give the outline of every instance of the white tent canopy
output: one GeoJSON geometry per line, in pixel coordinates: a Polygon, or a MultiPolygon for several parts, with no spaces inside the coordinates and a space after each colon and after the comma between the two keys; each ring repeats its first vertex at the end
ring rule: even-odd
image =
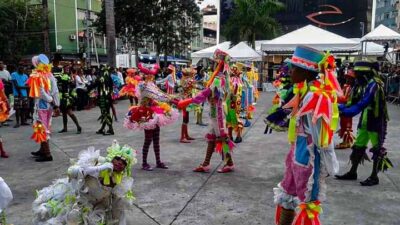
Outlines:
{"type": "Polygon", "coordinates": [[[219,49],[223,51],[227,51],[230,47],[231,42],[227,41],[204,49],[194,52],[191,55],[192,60],[192,64],[196,64],[203,58],[211,58],[216,50],[219,49]]]}
{"type": "Polygon", "coordinates": [[[358,51],[357,47],[359,43],[350,39],[341,36],[317,27],[311,25],[307,25],[307,26],[286,34],[280,37],[274,39],[262,45],[261,49],[266,52],[273,52],[278,53],[289,52],[293,52],[298,45],[306,45],[313,48],[317,49],[321,51],[342,52],[351,52],[358,51]]]}
{"type": "Polygon", "coordinates": [[[400,40],[400,34],[387,27],[382,24],[375,28],[374,30],[367,34],[363,37],[361,39],[362,42],[371,41],[385,41],[400,40]]]}
{"type": "Polygon", "coordinates": [[[232,61],[261,61],[262,59],[260,54],[258,53],[244,42],[240,42],[240,43],[236,45],[227,51],[227,52],[232,59],[232,61]]]}
{"type": "MultiPolygon", "coordinates": [[[[364,48],[364,55],[371,56],[380,56],[384,55],[384,46],[373,42],[369,42],[366,46],[366,52],[364,48]]],[[[361,39],[359,38],[351,38],[351,39],[360,43],[358,49],[362,50],[361,49],[361,39]]],[[[392,52],[393,50],[393,48],[389,48],[388,51],[388,52],[392,52]]]]}

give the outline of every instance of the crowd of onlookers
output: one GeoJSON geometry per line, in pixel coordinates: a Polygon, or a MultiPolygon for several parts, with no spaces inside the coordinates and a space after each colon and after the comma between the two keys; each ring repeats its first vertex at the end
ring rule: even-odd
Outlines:
{"type": "MultiPolygon", "coordinates": [[[[9,99],[10,104],[12,108],[12,113],[15,113],[15,120],[14,127],[16,128],[20,126],[29,125],[28,120],[32,119],[33,107],[34,107],[33,100],[29,98],[29,88],[26,83],[32,71],[32,68],[28,66],[7,66],[2,62],[0,60],[0,78],[3,82],[5,86],[5,92],[9,99]]],[[[91,109],[96,106],[97,89],[96,88],[96,80],[100,72],[98,68],[85,69],[78,65],[71,65],[61,66],[57,63],[53,63],[52,73],[56,76],[60,74],[68,75],[70,78],[70,85],[73,90],[71,94],[74,98],[73,105],[73,109],[78,111],[91,109]]],[[[122,68],[117,69],[111,68],[111,76],[117,89],[124,85],[125,73],[122,68]]],[[[11,120],[10,120],[0,125],[1,126],[8,126],[11,120]]]]}
{"type": "MultiPolygon", "coordinates": [[[[5,92],[8,97],[12,109],[12,113],[15,113],[15,123],[13,123],[15,128],[31,124],[27,122],[32,118],[34,104],[32,99],[29,98],[29,88],[26,83],[32,71],[32,67],[20,65],[18,66],[6,65],[0,61],[0,78],[5,85],[5,92]]],[[[73,96],[73,110],[79,111],[84,110],[88,110],[96,106],[97,91],[96,82],[100,73],[100,69],[95,67],[86,69],[79,65],[75,65],[71,64],[67,65],[61,65],[57,62],[53,62],[53,66],[52,71],[54,76],[61,75],[68,75],[70,78],[70,87],[72,90],[71,96],[73,96]]],[[[110,68],[111,76],[114,86],[113,100],[118,98],[118,91],[125,85],[126,69],[120,68],[110,68]]],[[[184,67],[177,67],[176,74],[177,83],[182,76],[182,71],[184,67]]],[[[202,76],[196,76],[197,79],[201,79],[207,71],[201,67],[196,71],[202,76]]],[[[155,78],[156,80],[166,77],[167,73],[163,70],[160,70],[160,72],[155,78]]],[[[11,120],[10,120],[0,125],[1,126],[8,126],[11,120]]],[[[163,89],[163,85],[159,85],[163,89]]]]}

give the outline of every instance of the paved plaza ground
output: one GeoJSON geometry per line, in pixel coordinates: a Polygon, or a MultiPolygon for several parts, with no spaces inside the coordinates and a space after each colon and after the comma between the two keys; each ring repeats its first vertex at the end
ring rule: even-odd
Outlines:
{"type": "MultiPolygon", "coordinates": [[[[237,147],[234,156],[236,171],[230,174],[217,174],[216,169],[221,166],[221,156],[214,154],[212,161],[212,172],[207,174],[192,173],[192,169],[203,161],[206,145],[203,138],[208,128],[197,126],[191,120],[190,127],[190,134],[198,139],[191,144],[179,144],[180,122],[161,129],[161,148],[162,158],[171,169],[148,172],[140,170],[140,163],[134,166],[133,173],[135,180],[134,191],[137,197],[134,206],[129,214],[128,225],[221,225],[274,225],[274,210],[272,189],[281,179],[284,171],[283,162],[289,148],[285,133],[263,134],[265,126],[263,122],[266,111],[271,104],[272,94],[263,93],[250,128],[246,129],[244,142],[237,147]]],[[[123,116],[128,108],[128,101],[121,101],[116,105],[120,122],[114,123],[116,136],[99,136],[94,133],[99,127],[97,120],[99,113],[98,108],[76,113],[84,130],[81,135],[75,135],[76,129],[70,120],[69,132],[65,134],[57,134],[62,125],[61,117],[54,119],[51,147],[55,161],[46,163],[36,163],[30,156],[30,152],[37,150],[38,145],[29,139],[32,131],[30,127],[8,128],[0,127],[0,133],[3,137],[5,147],[11,155],[11,159],[0,159],[0,174],[13,190],[14,200],[8,210],[9,222],[15,225],[31,225],[31,205],[35,196],[35,191],[48,185],[55,179],[64,176],[71,158],[77,157],[78,152],[92,145],[104,152],[105,148],[110,145],[113,139],[117,139],[121,144],[129,144],[140,152],[143,142],[143,132],[128,132],[122,125],[123,116]]],[[[331,177],[327,179],[328,186],[327,201],[323,203],[324,213],[321,217],[324,225],[400,225],[400,170],[398,166],[400,159],[399,145],[400,141],[400,110],[398,106],[389,105],[391,119],[386,144],[390,157],[395,164],[395,168],[380,176],[380,185],[372,187],[361,187],[358,181],[345,182],[336,180],[331,177]]],[[[337,151],[342,173],[349,169],[348,160],[350,150],[337,151]]],[[[360,168],[359,180],[367,178],[371,169],[371,163],[367,163],[360,168]]],[[[152,148],[149,155],[150,163],[154,165],[154,155],[152,148]]],[[[137,159],[141,163],[141,153],[137,159]]]]}

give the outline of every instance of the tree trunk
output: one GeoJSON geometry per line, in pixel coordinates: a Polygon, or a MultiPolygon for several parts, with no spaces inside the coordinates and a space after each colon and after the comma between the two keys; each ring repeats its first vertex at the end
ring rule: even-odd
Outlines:
{"type": "Polygon", "coordinates": [[[115,67],[116,65],[116,36],[115,25],[114,4],[114,0],[105,0],[105,4],[106,22],[106,26],[107,46],[107,53],[108,65],[111,66],[115,67]]]}
{"type": "Polygon", "coordinates": [[[167,56],[168,58],[168,54],[167,50],[164,50],[164,67],[168,67],[168,61],[167,56]]]}
{"type": "Polygon", "coordinates": [[[42,0],[43,10],[43,30],[44,52],[50,59],[51,57],[50,47],[49,38],[49,27],[48,10],[48,0],[42,0]]]}
{"type": "Polygon", "coordinates": [[[135,58],[136,68],[138,66],[139,62],[139,53],[136,40],[135,41],[134,45],[133,43],[134,47],[135,54],[135,58]]]}

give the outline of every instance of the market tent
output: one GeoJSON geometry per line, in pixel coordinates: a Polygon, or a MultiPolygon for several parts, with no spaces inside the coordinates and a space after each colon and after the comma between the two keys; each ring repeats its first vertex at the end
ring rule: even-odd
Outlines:
{"type": "Polygon", "coordinates": [[[257,53],[262,54],[262,52],[261,48],[262,44],[265,44],[271,40],[257,40],[259,41],[255,41],[255,49],[257,53]]]}
{"type": "Polygon", "coordinates": [[[359,43],[350,39],[341,36],[317,27],[312,25],[308,25],[301,28],[274,39],[262,45],[261,49],[265,52],[270,53],[289,53],[293,52],[298,45],[306,45],[313,48],[317,49],[321,51],[330,51],[334,53],[341,52],[355,52],[359,50],[357,48],[359,43]]]}
{"type": "MultiPolygon", "coordinates": [[[[373,42],[370,42],[366,47],[366,51],[364,51],[364,55],[369,56],[380,56],[384,55],[384,46],[373,42]]],[[[358,49],[362,49],[361,45],[362,47],[361,39],[359,38],[350,38],[353,40],[360,43],[358,49]]],[[[388,51],[388,52],[392,52],[393,50],[393,48],[389,48],[388,51]]]]}
{"type": "Polygon", "coordinates": [[[192,63],[194,66],[198,62],[203,58],[211,58],[216,50],[219,49],[223,51],[227,51],[230,47],[231,42],[227,41],[204,49],[191,53],[192,63]]]}
{"type": "Polygon", "coordinates": [[[374,30],[367,34],[363,37],[361,39],[362,42],[375,41],[387,41],[400,40],[400,34],[396,32],[382,24],[375,28],[374,30]]]}
{"type": "Polygon", "coordinates": [[[262,59],[260,54],[258,53],[244,42],[240,42],[240,43],[236,45],[227,51],[233,62],[234,61],[261,61],[262,59]]]}

